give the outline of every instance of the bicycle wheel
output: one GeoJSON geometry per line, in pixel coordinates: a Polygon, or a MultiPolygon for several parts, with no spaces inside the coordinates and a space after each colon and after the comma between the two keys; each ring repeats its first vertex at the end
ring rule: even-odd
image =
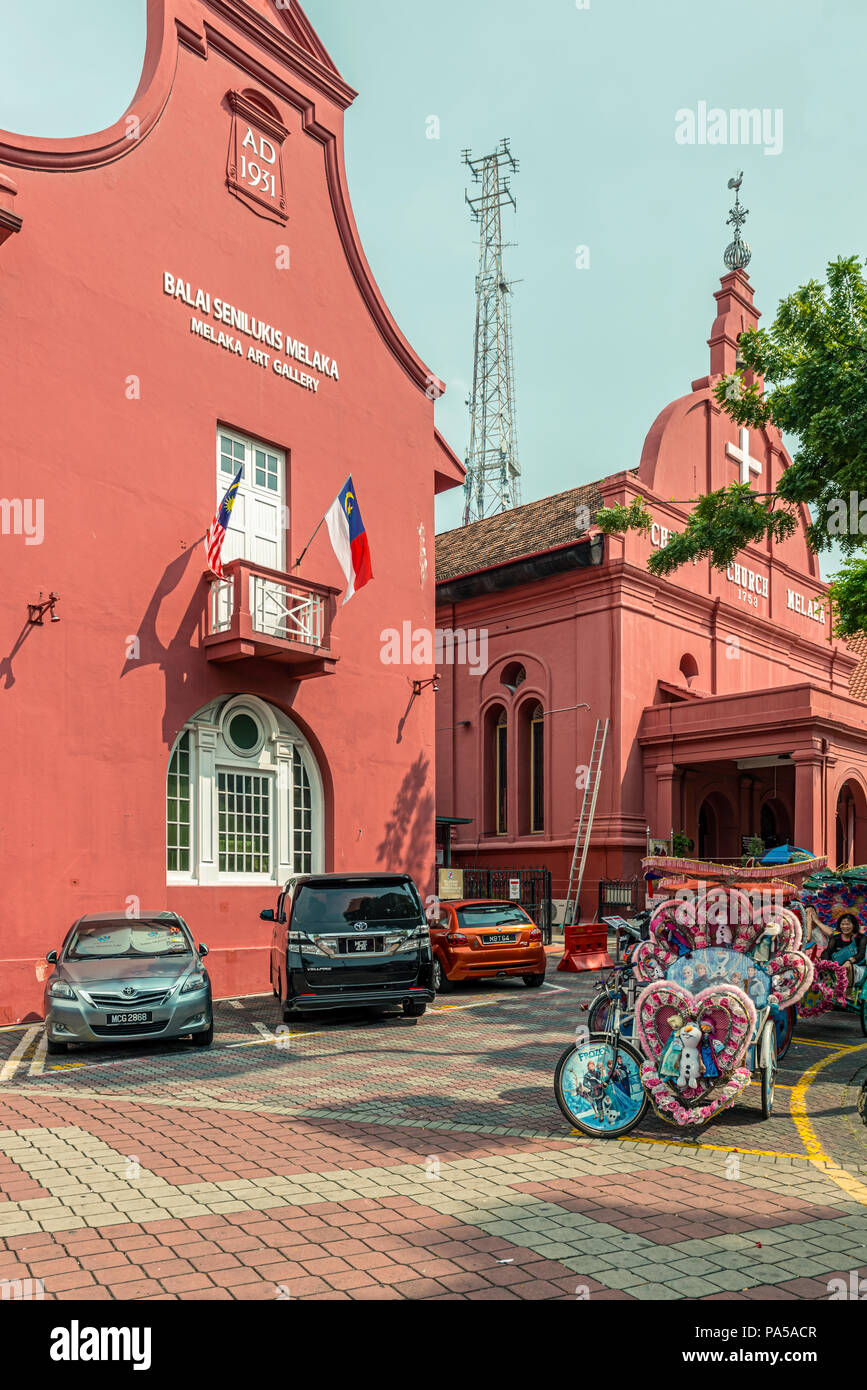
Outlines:
{"type": "Polygon", "coordinates": [[[617,1137],[631,1130],[644,1115],[648,1103],[640,1075],[641,1057],[634,1047],[622,1040],[617,1041],[614,1073],[606,1084],[601,1078],[607,1074],[614,1060],[614,1048],[610,1039],[604,1035],[592,1035],[588,1042],[568,1047],[558,1061],[554,1081],[555,1096],[562,1113],[572,1126],[588,1136],[602,1138],[617,1137]]]}
{"type": "Polygon", "coordinates": [[[587,1018],[588,1029],[591,1034],[604,1033],[608,1030],[608,1023],[614,1001],[608,995],[603,993],[597,996],[589,1007],[587,1018]]]}

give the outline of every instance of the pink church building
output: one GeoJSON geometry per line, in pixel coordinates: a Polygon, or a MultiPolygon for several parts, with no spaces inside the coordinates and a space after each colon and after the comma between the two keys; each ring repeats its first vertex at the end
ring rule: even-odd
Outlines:
{"type": "Polygon", "coordinates": [[[596,722],[611,720],[581,904],[585,920],[596,916],[598,882],[636,876],[650,838],[686,834],[702,857],[736,858],[746,837],[760,837],[769,845],[791,841],[839,863],[867,861],[867,709],[863,703],[859,656],[831,635],[818,563],[806,544],[807,511],[791,539],[749,546],[723,574],[702,560],[660,580],[647,571],[648,556],[687,521],[689,499],[741,479],[760,492],[771,492],[790,461],[777,430],[739,431],[718,405],[711,388],[736,367],[738,336],[759,319],[746,271],[736,268],[721,279],[710,337],[708,367],[685,395],[664,407],[647,434],[638,467],[437,537],[438,626],[487,633],[488,663],[483,675],[468,664],[443,665],[439,698],[437,786],[438,816],[470,822],[452,827],[452,863],[468,867],[547,867],[553,874],[553,897],[564,898],[596,722]],[[643,498],[654,522],[650,533],[607,537],[591,524],[597,508],[643,498]]]}

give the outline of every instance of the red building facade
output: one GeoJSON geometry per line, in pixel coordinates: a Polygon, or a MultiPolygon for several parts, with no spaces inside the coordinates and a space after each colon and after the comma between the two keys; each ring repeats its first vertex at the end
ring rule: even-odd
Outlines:
{"type": "Polygon", "coordinates": [[[683,833],[703,857],[737,857],[745,837],[795,842],[838,863],[867,861],[867,716],[856,654],[831,636],[817,560],[805,543],[806,510],[792,538],[748,547],[725,574],[703,562],[688,565],[664,581],[647,572],[648,556],[687,521],[689,499],[739,479],[770,493],[789,461],[777,430],[739,431],[712,397],[714,383],[735,370],[738,335],[758,321],[749,278],[739,269],[722,278],[711,335],[709,371],[653,422],[637,468],[438,537],[438,625],[487,634],[488,663],[484,674],[459,664],[443,668],[438,728],[438,815],[471,820],[453,829],[454,864],[552,869],[554,898],[564,897],[597,718],[611,721],[582,900],[585,917],[596,915],[598,882],[635,876],[649,839],[683,833]],[[643,497],[654,522],[651,533],[606,538],[591,524],[596,508],[643,497]]]}
{"type": "Polygon", "coordinates": [[[40,1013],[44,955],[83,911],[175,908],[208,945],[215,990],[221,995],[268,990],[268,928],[257,919],[289,872],[305,870],[408,869],[426,890],[434,857],[434,714],[431,694],[407,711],[407,673],[380,660],[383,627],[434,625],[433,510],[435,492],[460,483],[464,470],[433,428],[433,401],[442,387],[406,342],[382,300],[361,247],[348,197],[343,154],[343,114],[354,98],[300,9],[264,0],[150,0],[144,73],[128,111],[110,130],[77,140],[35,140],[0,132],[0,379],[5,407],[0,523],[0,720],[4,734],[2,932],[0,936],[0,1023],[40,1013]],[[375,580],[341,609],[342,575],[323,528],[300,567],[294,562],[351,472],[372,547],[375,580]],[[226,546],[227,582],[208,576],[201,539],[240,464],[245,476],[226,546]],[[57,622],[30,623],[28,607],[51,593],[57,622]]]}

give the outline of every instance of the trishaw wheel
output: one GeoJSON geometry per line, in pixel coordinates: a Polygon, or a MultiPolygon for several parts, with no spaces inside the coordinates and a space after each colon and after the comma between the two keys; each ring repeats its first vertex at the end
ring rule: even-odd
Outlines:
{"type": "Polygon", "coordinates": [[[860,1021],[862,1034],[867,1037],[867,994],[861,999],[860,1010],[860,1021]]]}
{"type": "Polygon", "coordinates": [[[773,1109],[775,1092],[775,1083],[777,1068],[777,1039],[773,1023],[768,1023],[765,1030],[770,1030],[770,1046],[767,1064],[760,1067],[761,1089],[761,1105],[763,1118],[770,1118],[773,1109]]]}
{"type": "Polygon", "coordinates": [[[606,1034],[592,1034],[587,1042],[568,1047],[558,1061],[554,1081],[555,1096],[562,1113],[573,1128],[590,1137],[599,1138],[619,1137],[634,1128],[644,1115],[648,1102],[640,1074],[642,1058],[633,1046],[621,1040],[614,1043],[606,1034]],[[606,1084],[602,1079],[614,1064],[614,1072],[606,1084]]]}

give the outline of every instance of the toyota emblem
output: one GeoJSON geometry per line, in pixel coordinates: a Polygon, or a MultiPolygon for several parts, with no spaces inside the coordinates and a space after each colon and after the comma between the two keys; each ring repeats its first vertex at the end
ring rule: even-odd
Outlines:
{"type": "Polygon", "coordinates": [[[354,925],[355,932],[361,932],[367,930],[369,924],[365,921],[357,921],[354,925]]]}
{"type": "Polygon", "coordinates": [[[136,994],[136,989],[130,986],[128,986],[123,988],[122,992],[124,996],[130,997],[134,997],[136,994]]]}

